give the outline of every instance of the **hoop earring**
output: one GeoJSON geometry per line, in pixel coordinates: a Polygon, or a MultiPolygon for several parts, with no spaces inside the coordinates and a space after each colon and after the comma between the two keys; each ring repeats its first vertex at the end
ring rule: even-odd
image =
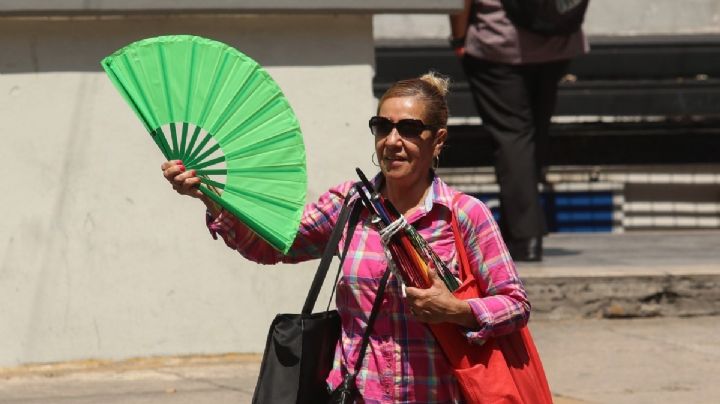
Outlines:
{"type": "Polygon", "coordinates": [[[432,164],[432,168],[433,170],[437,170],[439,167],[440,162],[439,155],[438,156],[434,156],[433,159],[432,164]]]}
{"type": "Polygon", "coordinates": [[[376,160],[376,152],[373,152],[371,155],[371,160],[372,164],[376,166],[376,167],[380,167],[379,163],[376,160]]]}

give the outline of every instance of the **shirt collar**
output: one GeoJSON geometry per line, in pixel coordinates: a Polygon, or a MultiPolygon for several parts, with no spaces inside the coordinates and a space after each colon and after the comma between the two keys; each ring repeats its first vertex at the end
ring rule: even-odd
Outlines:
{"type": "Polygon", "coordinates": [[[436,175],[434,173],[430,193],[428,194],[428,198],[431,198],[432,204],[438,204],[444,206],[449,209],[453,208],[451,206],[454,195],[456,192],[451,188],[443,181],[436,175]]]}
{"type": "MultiPolygon", "coordinates": [[[[433,206],[437,204],[445,207],[451,209],[452,200],[456,191],[451,188],[443,181],[437,175],[433,170],[432,172],[432,182],[428,194],[426,195],[423,207],[424,212],[428,212],[432,210],[433,206]]],[[[384,175],[379,171],[371,181],[376,190],[381,188],[385,180],[384,175]]]]}

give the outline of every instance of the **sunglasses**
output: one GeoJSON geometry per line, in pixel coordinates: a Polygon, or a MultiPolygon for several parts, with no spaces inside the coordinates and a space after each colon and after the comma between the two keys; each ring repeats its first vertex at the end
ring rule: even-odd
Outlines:
{"type": "Polygon", "coordinates": [[[424,124],[420,119],[402,119],[397,122],[393,122],[387,118],[379,116],[375,116],[369,119],[369,127],[373,135],[383,137],[389,135],[395,127],[402,138],[414,138],[419,137],[421,133],[425,130],[434,128],[434,126],[424,124]]]}

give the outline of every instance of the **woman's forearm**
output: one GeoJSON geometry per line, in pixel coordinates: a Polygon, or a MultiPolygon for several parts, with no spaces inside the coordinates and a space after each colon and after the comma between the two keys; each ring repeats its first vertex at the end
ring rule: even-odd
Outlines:
{"type": "Polygon", "coordinates": [[[450,15],[450,20],[451,32],[452,38],[456,39],[465,37],[469,21],[472,0],[465,0],[463,10],[456,14],[450,15]]]}

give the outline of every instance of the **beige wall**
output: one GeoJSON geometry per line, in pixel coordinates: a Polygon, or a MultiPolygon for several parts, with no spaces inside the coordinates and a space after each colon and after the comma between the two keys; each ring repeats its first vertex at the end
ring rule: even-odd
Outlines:
{"type": "Polygon", "coordinates": [[[366,131],[366,120],[375,109],[371,88],[373,69],[372,27],[370,15],[257,15],[234,17],[209,16],[0,19],[0,160],[3,164],[0,237],[0,367],[31,363],[93,358],[114,359],[152,355],[262,351],[268,324],[277,311],[299,311],[316,264],[259,268],[210,238],[204,227],[203,207],[198,202],[177,197],[160,175],[161,154],[99,67],[98,60],[131,41],[155,35],[178,33],[199,34],[229,43],[264,65],[282,87],[298,116],[306,139],[311,199],[340,180],[354,177],[354,166],[370,171],[371,138],[366,131]]]}

